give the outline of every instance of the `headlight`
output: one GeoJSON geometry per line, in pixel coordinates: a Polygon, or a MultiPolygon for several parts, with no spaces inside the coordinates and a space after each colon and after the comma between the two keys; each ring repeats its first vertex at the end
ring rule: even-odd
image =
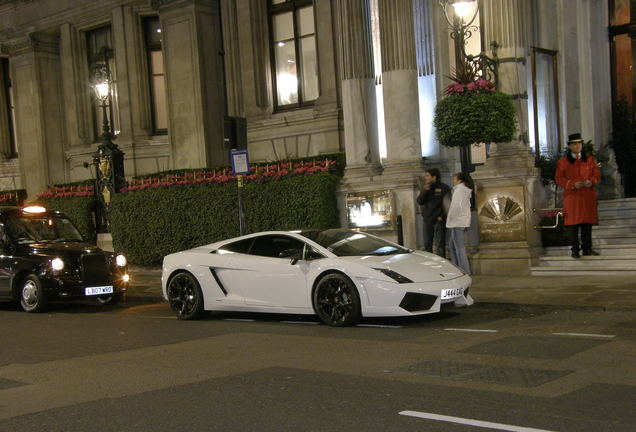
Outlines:
{"type": "Polygon", "coordinates": [[[116,256],[116,262],[117,266],[123,267],[126,266],[127,262],[127,261],[124,255],[119,254],[119,255],[116,256]]]}
{"type": "Polygon", "coordinates": [[[64,263],[62,259],[58,258],[54,258],[51,262],[51,266],[54,270],[58,271],[63,269],[64,267],[64,263]]]}
{"type": "Polygon", "coordinates": [[[380,268],[375,268],[375,270],[379,271],[394,280],[399,283],[413,283],[413,281],[402,275],[398,273],[388,269],[380,268]]]}

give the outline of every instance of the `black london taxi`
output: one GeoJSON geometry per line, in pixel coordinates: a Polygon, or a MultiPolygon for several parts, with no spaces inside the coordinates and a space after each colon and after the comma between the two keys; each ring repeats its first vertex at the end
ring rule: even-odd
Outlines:
{"type": "Polygon", "coordinates": [[[29,312],[41,312],[46,310],[49,302],[61,300],[94,299],[103,304],[115,304],[128,288],[129,278],[126,259],[123,255],[107,252],[86,242],[71,221],[61,212],[49,210],[39,206],[30,207],[0,207],[0,301],[7,300],[19,302],[23,310],[29,312]]]}

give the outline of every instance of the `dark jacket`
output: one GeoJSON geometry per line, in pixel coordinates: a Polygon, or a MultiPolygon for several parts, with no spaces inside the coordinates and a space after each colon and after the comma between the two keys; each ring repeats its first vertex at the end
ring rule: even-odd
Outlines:
{"type": "Polygon", "coordinates": [[[440,215],[444,219],[446,219],[446,214],[444,208],[444,196],[451,194],[449,186],[441,182],[436,182],[431,184],[428,191],[421,190],[417,198],[417,203],[423,206],[422,215],[425,223],[430,224],[434,223],[440,215]]]}

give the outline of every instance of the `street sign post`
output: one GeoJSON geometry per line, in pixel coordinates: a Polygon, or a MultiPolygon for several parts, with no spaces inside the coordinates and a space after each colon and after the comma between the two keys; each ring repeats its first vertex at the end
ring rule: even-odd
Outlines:
{"type": "Polygon", "coordinates": [[[231,161],[233,174],[238,176],[237,180],[238,186],[239,221],[240,235],[246,235],[246,228],[244,212],[243,197],[242,191],[243,189],[243,175],[250,173],[248,150],[231,150],[231,161]]]}

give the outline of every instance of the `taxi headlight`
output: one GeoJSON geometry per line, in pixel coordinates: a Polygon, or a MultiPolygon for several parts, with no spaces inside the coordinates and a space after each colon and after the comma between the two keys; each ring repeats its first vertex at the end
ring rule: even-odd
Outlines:
{"type": "Polygon", "coordinates": [[[126,266],[127,262],[127,261],[124,255],[120,254],[116,256],[116,262],[117,266],[123,267],[126,266]]]}
{"type": "Polygon", "coordinates": [[[64,267],[64,263],[62,259],[58,258],[54,258],[51,262],[51,266],[53,269],[54,270],[58,271],[63,269],[64,267]]]}

